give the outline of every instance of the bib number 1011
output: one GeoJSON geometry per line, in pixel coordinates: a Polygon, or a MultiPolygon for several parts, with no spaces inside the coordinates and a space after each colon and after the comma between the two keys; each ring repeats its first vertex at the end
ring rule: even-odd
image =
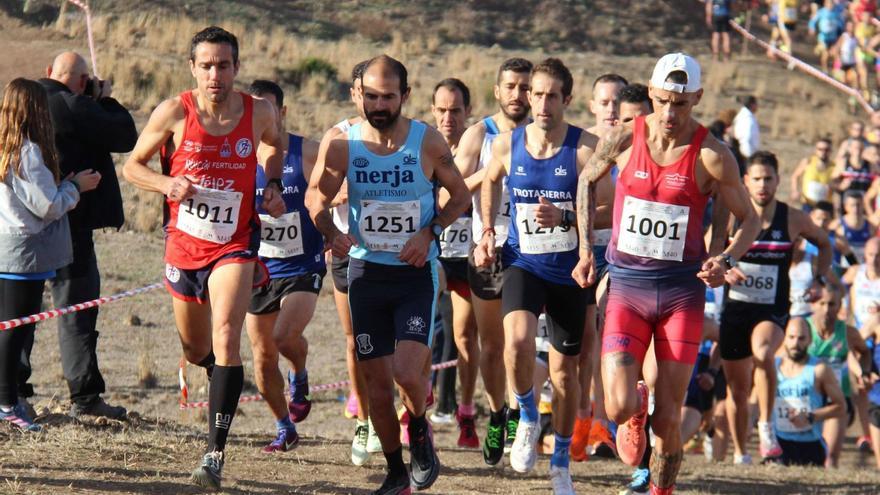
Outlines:
{"type": "Polygon", "coordinates": [[[233,224],[233,207],[222,208],[219,206],[208,207],[210,206],[204,203],[196,203],[192,198],[188,198],[185,203],[186,207],[186,213],[195,216],[200,219],[208,221],[212,223],[233,224]]]}

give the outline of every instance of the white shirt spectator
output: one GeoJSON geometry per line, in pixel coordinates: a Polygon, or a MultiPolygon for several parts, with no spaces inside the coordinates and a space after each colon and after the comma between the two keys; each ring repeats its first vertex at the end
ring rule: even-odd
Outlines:
{"type": "Polygon", "coordinates": [[[754,113],[744,106],[736,116],[733,122],[734,137],[738,140],[740,153],[747,159],[760,149],[760,132],[759,125],[754,113]]]}

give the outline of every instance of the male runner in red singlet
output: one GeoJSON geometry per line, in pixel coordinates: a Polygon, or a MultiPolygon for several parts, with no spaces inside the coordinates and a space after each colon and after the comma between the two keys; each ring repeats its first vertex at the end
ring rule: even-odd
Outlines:
{"type": "Polygon", "coordinates": [[[606,133],[580,179],[578,213],[582,236],[580,260],[572,274],[583,287],[595,282],[595,268],[591,250],[596,182],[616,164],[620,171],[615,192],[612,239],[607,252],[611,276],[602,351],[602,371],[607,415],[619,424],[617,446],[621,459],[633,467],[640,461],[646,445],[647,386],[637,381],[642,361],[652,337],[658,362],[658,376],[652,425],[657,441],[651,458],[652,494],[671,494],[682,459],[680,432],[680,412],[700,342],[706,284],[717,287],[724,281],[725,273],[745,253],[761,228],[747,197],[733,157],[725,146],[712,137],[689,113],[702,97],[699,63],[687,55],[679,53],[663,56],[655,67],[649,87],[656,112],[606,133]],[[715,190],[743,226],[723,253],[704,262],[706,250],[702,236],[703,211],[710,196],[715,190]]]}
{"type": "Polygon", "coordinates": [[[258,142],[266,145],[265,168],[268,184],[264,191],[262,207],[273,216],[280,216],[285,210],[280,184],[283,143],[272,104],[232,90],[239,67],[237,37],[214,25],[197,33],[191,41],[190,66],[198,87],[161,103],[153,113],[124,168],[124,176],[138,188],[164,194],[165,262],[165,284],[172,296],[176,322],[187,361],[206,368],[210,377],[208,449],[200,466],[193,473],[192,479],[198,486],[220,489],[225,444],[243,384],[243,370],[239,351],[241,330],[253,287],[269,280],[264,266],[257,259],[261,229],[254,199],[257,165],[256,149],[258,142]],[[161,152],[162,174],[151,170],[147,164],[157,152],[161,152]]]}

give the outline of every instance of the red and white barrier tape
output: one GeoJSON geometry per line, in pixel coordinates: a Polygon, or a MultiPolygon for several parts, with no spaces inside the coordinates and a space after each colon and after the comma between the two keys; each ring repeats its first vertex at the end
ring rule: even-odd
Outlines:
{"type": "MultiPolygon", "coordinates": [[[[349,380],[340,381],[311,387],[309,387],[309,392],[311,393],[342,389],[350,384],[349,380]]],[[[180,405],[180,409],[195,409],[208,407],[208,402],[206,401],[188,403],[182,399],[180,405]]],[[[243,396],[239,400],[239,404],[261,401],[265,399],[260,394],[243,396]]],[[[457,366],[457,359],[437,364],[431,367],[432,370],[438,370],[457,366]]],[[[187,389],[185,381],[183,379],[183,368],[181,368],[181,391],[185,394],[187,389]]]]}
{"type": "Polygon", "coordinates": [[[760,46],[806,73],[815,77],[843,92],[855,98],[860,105],[867,113],[872,114],[874,110],[859,91],[831,77],[820,70],[769,44],[760,39],[731,19],[729,23],[731,27],[747,39],[756,43],[760,46]]]}
{"type": "Polygon", "coordinates": [[[112,296],[108,296],[58,309],[51,310],[20,318],[0,322],[0,331],[9,330],[20,326],[50,319],[70,313],[76,312],[95,307],[129,297],[137,295],[163,287],[163,283],[156,283],[143,287],[123,292],[112,296]]]}
{"type": "Polygon", "coordinates": [[[87,35],[91,61],[92,63],[92,68],[94,76],[100,79],[97,63],[95,46],[92,25],[91,13],[87,0],[66,0],[70,3],[80,8],[84,12],[86,20],[87,35]]]}

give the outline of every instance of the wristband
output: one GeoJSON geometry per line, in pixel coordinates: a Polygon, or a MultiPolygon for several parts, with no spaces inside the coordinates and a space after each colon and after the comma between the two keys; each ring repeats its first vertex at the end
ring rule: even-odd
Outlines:
{"type": "Polygon", "coordinates": [[[848,263],[852,266],[854,266],[860,264],[859,260],[855,254],[851,252],[851,253],[848,254],[844,256],[844,257],[848,263]]]}
{"type": "Polygon", "coordinates": [[[74,186],[79,194],[80,192],[81,194],[81,189],[79,184],[78,183],[75,179],[71,179],[70,181],[74,186]]]}
{"type": "Polygon", "coordinates": [[[811,411],[807,413],[806,418],[807,420],[810,424],[814,424],[815,420],[815,416],[813,412],[811,411]]]}
{"type": "Polygon", "coordinates": [[[482,229],[481,236],[481,240],[484,236],[485,238],[486,233],[491,233],[494,237],[496,233],[494,227],[485,227],[482,229]]]}
{"type": "Polygon", "coordinates": [[[284,188],[282,181],[280,178],[273,178],[267,180],[267,187],[269,184],[273,184],[277,186],[279,192],[283,192],[284,188]]]}

